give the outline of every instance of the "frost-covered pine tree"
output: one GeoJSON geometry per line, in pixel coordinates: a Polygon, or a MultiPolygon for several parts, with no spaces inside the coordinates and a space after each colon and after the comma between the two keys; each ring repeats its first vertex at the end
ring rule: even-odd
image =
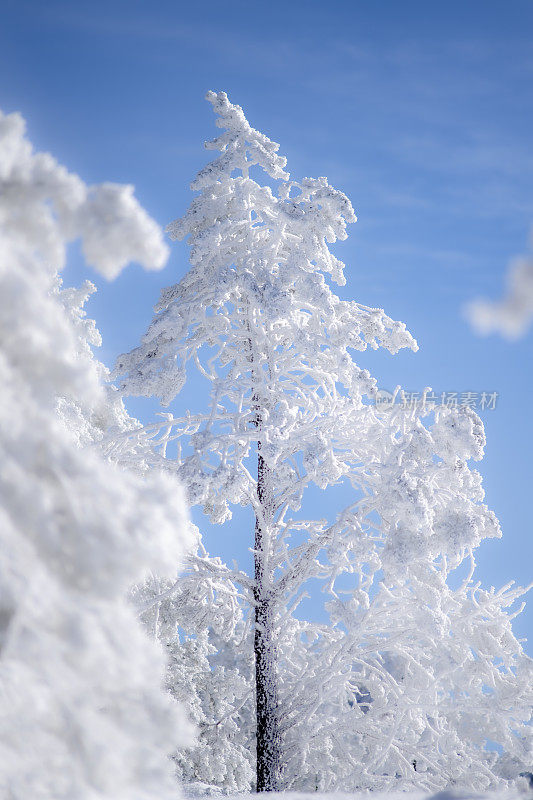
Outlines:
{"type": "Polygon", "coordinates": [[[89,188],[47,154],[33,152],[20,115],[0,115],[0,430],[0,706],[0,796],[14,800],[53,800],[176,797],[167,755],[184,736],[188,724],[162,688],[165,664],[160,651],[147,637],[125,597],[130,585],[152,570],[174,573],[188,540],[186,510],[175,481],[153,474],[147,481],[119,470],[88,445],[103,414],[106,426],[115,413],[100,383],[100,368],[85,349],[96,333],[89,321],[84,327],[81,306],[89,289],[58,291],[56,273],[64,267],[68,242],[80,237],[87,261],[110,278],[133,259],[152,269],[163,267],[167,255],[161,232],[133,197],[131,187],[106,184],[89,188]]]}
{"type": "MultiPolygon", "coordinates": [[[[498,522],[484,504],[479,475],[466,462],[483,454],[483,427],[474,412],[437,408],[428,391],[420,408],[377,407],[375,380],[352,359],[353,351],[384,347],[392,353],[417,345],[402,323],[392,321],[383,311],[337,298],[325,277],[344,284],[343,265],[327,246],[346,237],[346,224],[356,220],[350,201],[323,178],[291,182],[277,145],[249,125],[239,106],[232,105],[224,93],[208,93],[223,134],[206,146],[221,153],[199,173],[191,188],[198,193],[186,215],[168,227],[172,238],[189,240],[191,269],[177,285],[163,291],[154,319],[140,346],[116,362],[124,394],[156,396],[167,406],[183,388],[189,366],[196,367],[212,386],[207,409],[172,417],[109,443],[109,456],[125,461],[132,440],[152,444],[151,464],[178,472],[192,504],[201,505],[213,522],[230,524],[233,504],[251,507],[254,521],[248,535],[254,558],[253,575],[230,569],[201,553],[191,561],[191,578],[240,586],[242,600],[251,610],[255,709],[256,789],[437,788],[455,783],[486,786],[497,783],[496,757],[486,750],[487,739],[496,741],[521,764],[527,763],[530,665],[511,633],[506,608],[520,593],[490,594],[481,602],[470,571],[458,590],[450,588],[454,570],[467,561],[483,538],[500,535],[498,522]],[[312,577],[323,580],[331,623],[327,626],[301,622],[294,613],[312,577]],[[324,509],[324,519],[308,519],[303,504],[307,496],[342,481],[352,486],[352,502],[344,509],[324,509]],[[516,701],[504,707],[485,697],[486,692],[507,698],[512,690],[516,701]],[[257,182],[265,172],[269,186],[257,182]],[[476,632],[478,647],[467,639],[476,632]]],[[[148,601],[168,621],[179,627],[184,617],[171,609],[172,586],[148,601]]]]}

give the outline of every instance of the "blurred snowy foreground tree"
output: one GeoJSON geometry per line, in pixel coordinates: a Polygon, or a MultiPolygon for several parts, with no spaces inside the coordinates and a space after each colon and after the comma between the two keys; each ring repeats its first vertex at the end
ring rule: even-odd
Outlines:
{"type": "Polygon", "coordinates": [[[531,767],[532,664],[510,630],[521,590],[512,586],[485,591],[474,581],[474,551],[484,538],[500,536],[499,523],[483,502],[482,478],[467,463],[483,455],[484,435],[481,420],[468,408],[455,411],[437,406],[428,389],[418,407],[376,404],[376,381],[355,363],[350,353],[383,346],[392,353],[417,346],[403,323],[394,322],[382,311],[336,297],[325,276],[343,285],[343,265],[327,246],[346,237],[346,224],[356,221],[350,201],[323,178],[291,181],[277,145],[248,124],[240,107],[230,103],[225,93],[207,94],[223,133],[206,147],[221,153],[198,174],[191,188],[198,193],[185,216],[168,227],[173,239],[189,238],[191,269],[178,284],[163,291],[153,321],[139,347],[117,360],[123,394],[157,396],[167,406],[185,384],[188,367],[196,367],[211,385],[210,401],[203,411],[163,415],[162,422],[107,439],[107,455],[126,464],[136,460],[131,448],[153,448],[145,463],[177,473],[191,503],[201,505],[211,521],[229,526],[235,504],[251,508],[250,528],[243,532],[242,516],[231,536],[247,535],[254,560],[253,574],[229,567],[199,548],[183,584],[153,579],[135,594],[146,623],[165,643],[171,656],[169,687],[176,696],[188,698],[190,711],[201,731],[197,747],[176,752],[177,771],[185,780],[215,784],[227,790],[386,790],[456,786],[480,789],[502,785],[531,767]],[[303,622],[295,612],[313,579],[322,581],[330,624],[303,622]],[[352,487],[348,507],[330,512],[327,488],[341,481],[352,487]],[[324,519],[310,519],[301,503],[325,489],[324,519]]]}
{"type": "Polygon", "coordinates": [[[176,797],[176,789],[167,754],[186,738],[187,722],[163,688],[164,664],[159,648],[146,636],[125,596],[129,586],[152,570],[174,573],[189,535],[184,505],[174,479],[154,474],[148,481],[118,469],[87,445],[112,424],[120,429],[134,424],[110,391],[100,385],[105,369],[92,358],[89,344],[99,340],[94,324],[84,319],[82,304],[95,287],[60,291],[56,273],[64,267],[67,242],[80,237],[87,262],[111,279],[132,259],[156,270],[164,265],[168,254],[159,229],[133,198],[132,187],[106,184],[90,188],[46,154],[34,154],[19,114],[0,115],[0,379],[2,387],[0,422],[0,565],[0,797],[13,800],[108,800],[176,797]]]}

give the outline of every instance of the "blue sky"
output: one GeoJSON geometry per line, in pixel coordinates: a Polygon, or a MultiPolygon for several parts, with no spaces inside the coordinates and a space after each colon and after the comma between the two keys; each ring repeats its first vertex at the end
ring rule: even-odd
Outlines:
{"type": "MultiPolygon", "coordinates": [[[[463,305],[476,296],[499,297],[508,258],[526,251],[533,210],[533,109],[533,3],[529,0],[436,3],[392,0],[228,2],[83,2],[0,0],[0,108],[24,113],[35,147],[47,150],[90,183],[108,180],[135,184],[139,199],[162,225],[184,212],[192,197],[187,185],[208,158],[201,143],[214,135],[212,111],[203,99],[206,89],[227,90],[231,100],[242,105],[250,122],[279,143],[294,177],[325,175],[350,197],[360,219],[336,252],[347,264],[347,284],[341,295],[384,309],[394,318],[404,320],[421,345],[418,354],[367,353],[360,360],[387,390],[400,383],[408,390],[499,392],[497,408],[483,413],[488,442],[485,460],[480,464],[489,503],[503,523],[504,539],[484,544],[478,554],[479,576],[487,585],[533,580],[532,512],[533,384],[531,365],[533,333],[516,343],[473,335],[463,317],[463,305]]],[[[100,288],[89,308],[105,338],[101,356],[110,365],[117,354],[134,346],[147,325],[161,287],[174,283],[187,269],[187,247],[177,243],[165,271],[150,275],[133,266],[111,285],[89,274],[100,288]]],[[[516,621],[515,630],[533,641],[533,597],[529,609],[516,621]]],[[[64,281],[74,283],[87,276],[75,253],[64,281]]],[[[154,404],[135,402],[132,410],[149,417],[154,404]]],[[[222,535],[224,553],[234,545],[222,535]]]]}

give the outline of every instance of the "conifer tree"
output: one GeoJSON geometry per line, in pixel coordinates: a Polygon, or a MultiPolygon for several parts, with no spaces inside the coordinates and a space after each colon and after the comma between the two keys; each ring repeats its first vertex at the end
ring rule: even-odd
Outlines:
{"type": "MultiPolygon", "coordinates": [[[[343,263],[330,252],[329,245],[346,238],[346,225],[356,220],[350,201],[323,178],[292,181],[276,144],[248,124],[240,107],[231,104],[225,93],[208,93],[223,134],[205,146],[221,153],[201,171],[190,187],[198,193],[185,216],[168,226],[171,238],[189,240],[191,269],[177,285],[163,291],[153,320],[139,347],[118,359],[116,371],[124,394],[156,396],[167,406],[184,386],[188,367],[194,365],[212,386],[208,408],[199,413],[188,411],[113,441],[107,451],[115,460],[128,459],[120,450],[134,439],[152,442],[151,463],[177,472],[192,504],[200,505],[214,523],[229,523],[236,503],[252,508],[255,522],[248,535],[254,558],[254,574],[228,568],[201,553],[190,562],[195,577],[239,586],[253,614],[254,677],[257,791],[285,788],[435,788],[474,776],[480,787],[495,781],[494,758],[485,752],[486,736],[474,725],[488,718],[487,704],[481,709],[483,680],[497,690],[498,682],[515,686],[517,702],[500,731],[493,717],[492,728],[516,756],[527,737],[527,681],[515,679],[516,664],[526,675],[530,666],[508,629],[504,608],[520,594],[492,596],[488,620],[500,633],[485,638],[483,659],[475,658],[471,676],[464,670],[470,649],[463,617],[478,618],[479,603],[471,573],[455,596],[447,583],[453,570],[469,559],[483,538],[500,535],[497,520],[484,504],[480,478],[466,463],[483,455],[484,435],[480,419],[466,407],[457,413],[437,406],[428,389],[419,407],[376,406],[376,381],[352,359],[353,351],[382,347],[393,353],[418,346],[403,324],[392,320],[382,311],[336,297],[326,277],[343,285],[343,263]],[[352,500],[346,508],[324,513],[325,519],[307,519],[302,504],[309,494],[342,481],[352,486],[352,500]],[[329,596],[330,626],[302,623],[294,614],[311,578],[320,578],[329,596]],[[349,598],[343,601],[339,586],[347,574],[353,578],[349,598]],[[462,679],[465,697],[476,688],[476,703],[455,699],[462,679]],[[276,191],[258,182],[263,172],[276,191]]],[[[151,603],[165,608],[173,589],[169,587],[151,603]]]]}

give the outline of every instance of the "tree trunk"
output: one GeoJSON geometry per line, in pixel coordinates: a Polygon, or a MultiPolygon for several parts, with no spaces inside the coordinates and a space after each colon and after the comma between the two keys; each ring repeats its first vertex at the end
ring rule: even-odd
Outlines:
{"type": "Polygon", "coordinates": [[[262,403],[258,389],[261,383],[260,371],[256,370],[250,323],[248,322],[248,345],[252,379],[255,389],[252,396],[252,406],[257,434],[257,496],[260,508],[256,514],[254,548],[254,576],[255,624],[254,641],[256,708],[256,792],[275,791],[281,789],[281,738],[279,724],[279,703],[277,677],[277,650],[275,626],[276,610],[271,588],[272,578],[269,562],[272,548],[270,533],[274,511],[273,485],[271,472],[261,453],[261,433],[263,422],[262,403]]]}
{"type": "MultiPolygon", "coordinates": [[[[258,441],[258,478],[257,485],[258,497],[262,512],[262,519],[256,514],[254,555],[255,575],[255,634],[254,639],[256,702],[256,748],[257,758],[256,777],[256,792],[280,790],[281,773],[281,740],[279,727],[277,675],[276,676],[277,652],[275,630],[275,610],[270,588],[270,577],[268,563],[271,545],[269,539],[268,527],[272,517],[272,494],[269,470],[261,454],[261,445],[258,441]]],[[[257,428],[261,427],[259,414],[257,420],[257,428]]]]}

